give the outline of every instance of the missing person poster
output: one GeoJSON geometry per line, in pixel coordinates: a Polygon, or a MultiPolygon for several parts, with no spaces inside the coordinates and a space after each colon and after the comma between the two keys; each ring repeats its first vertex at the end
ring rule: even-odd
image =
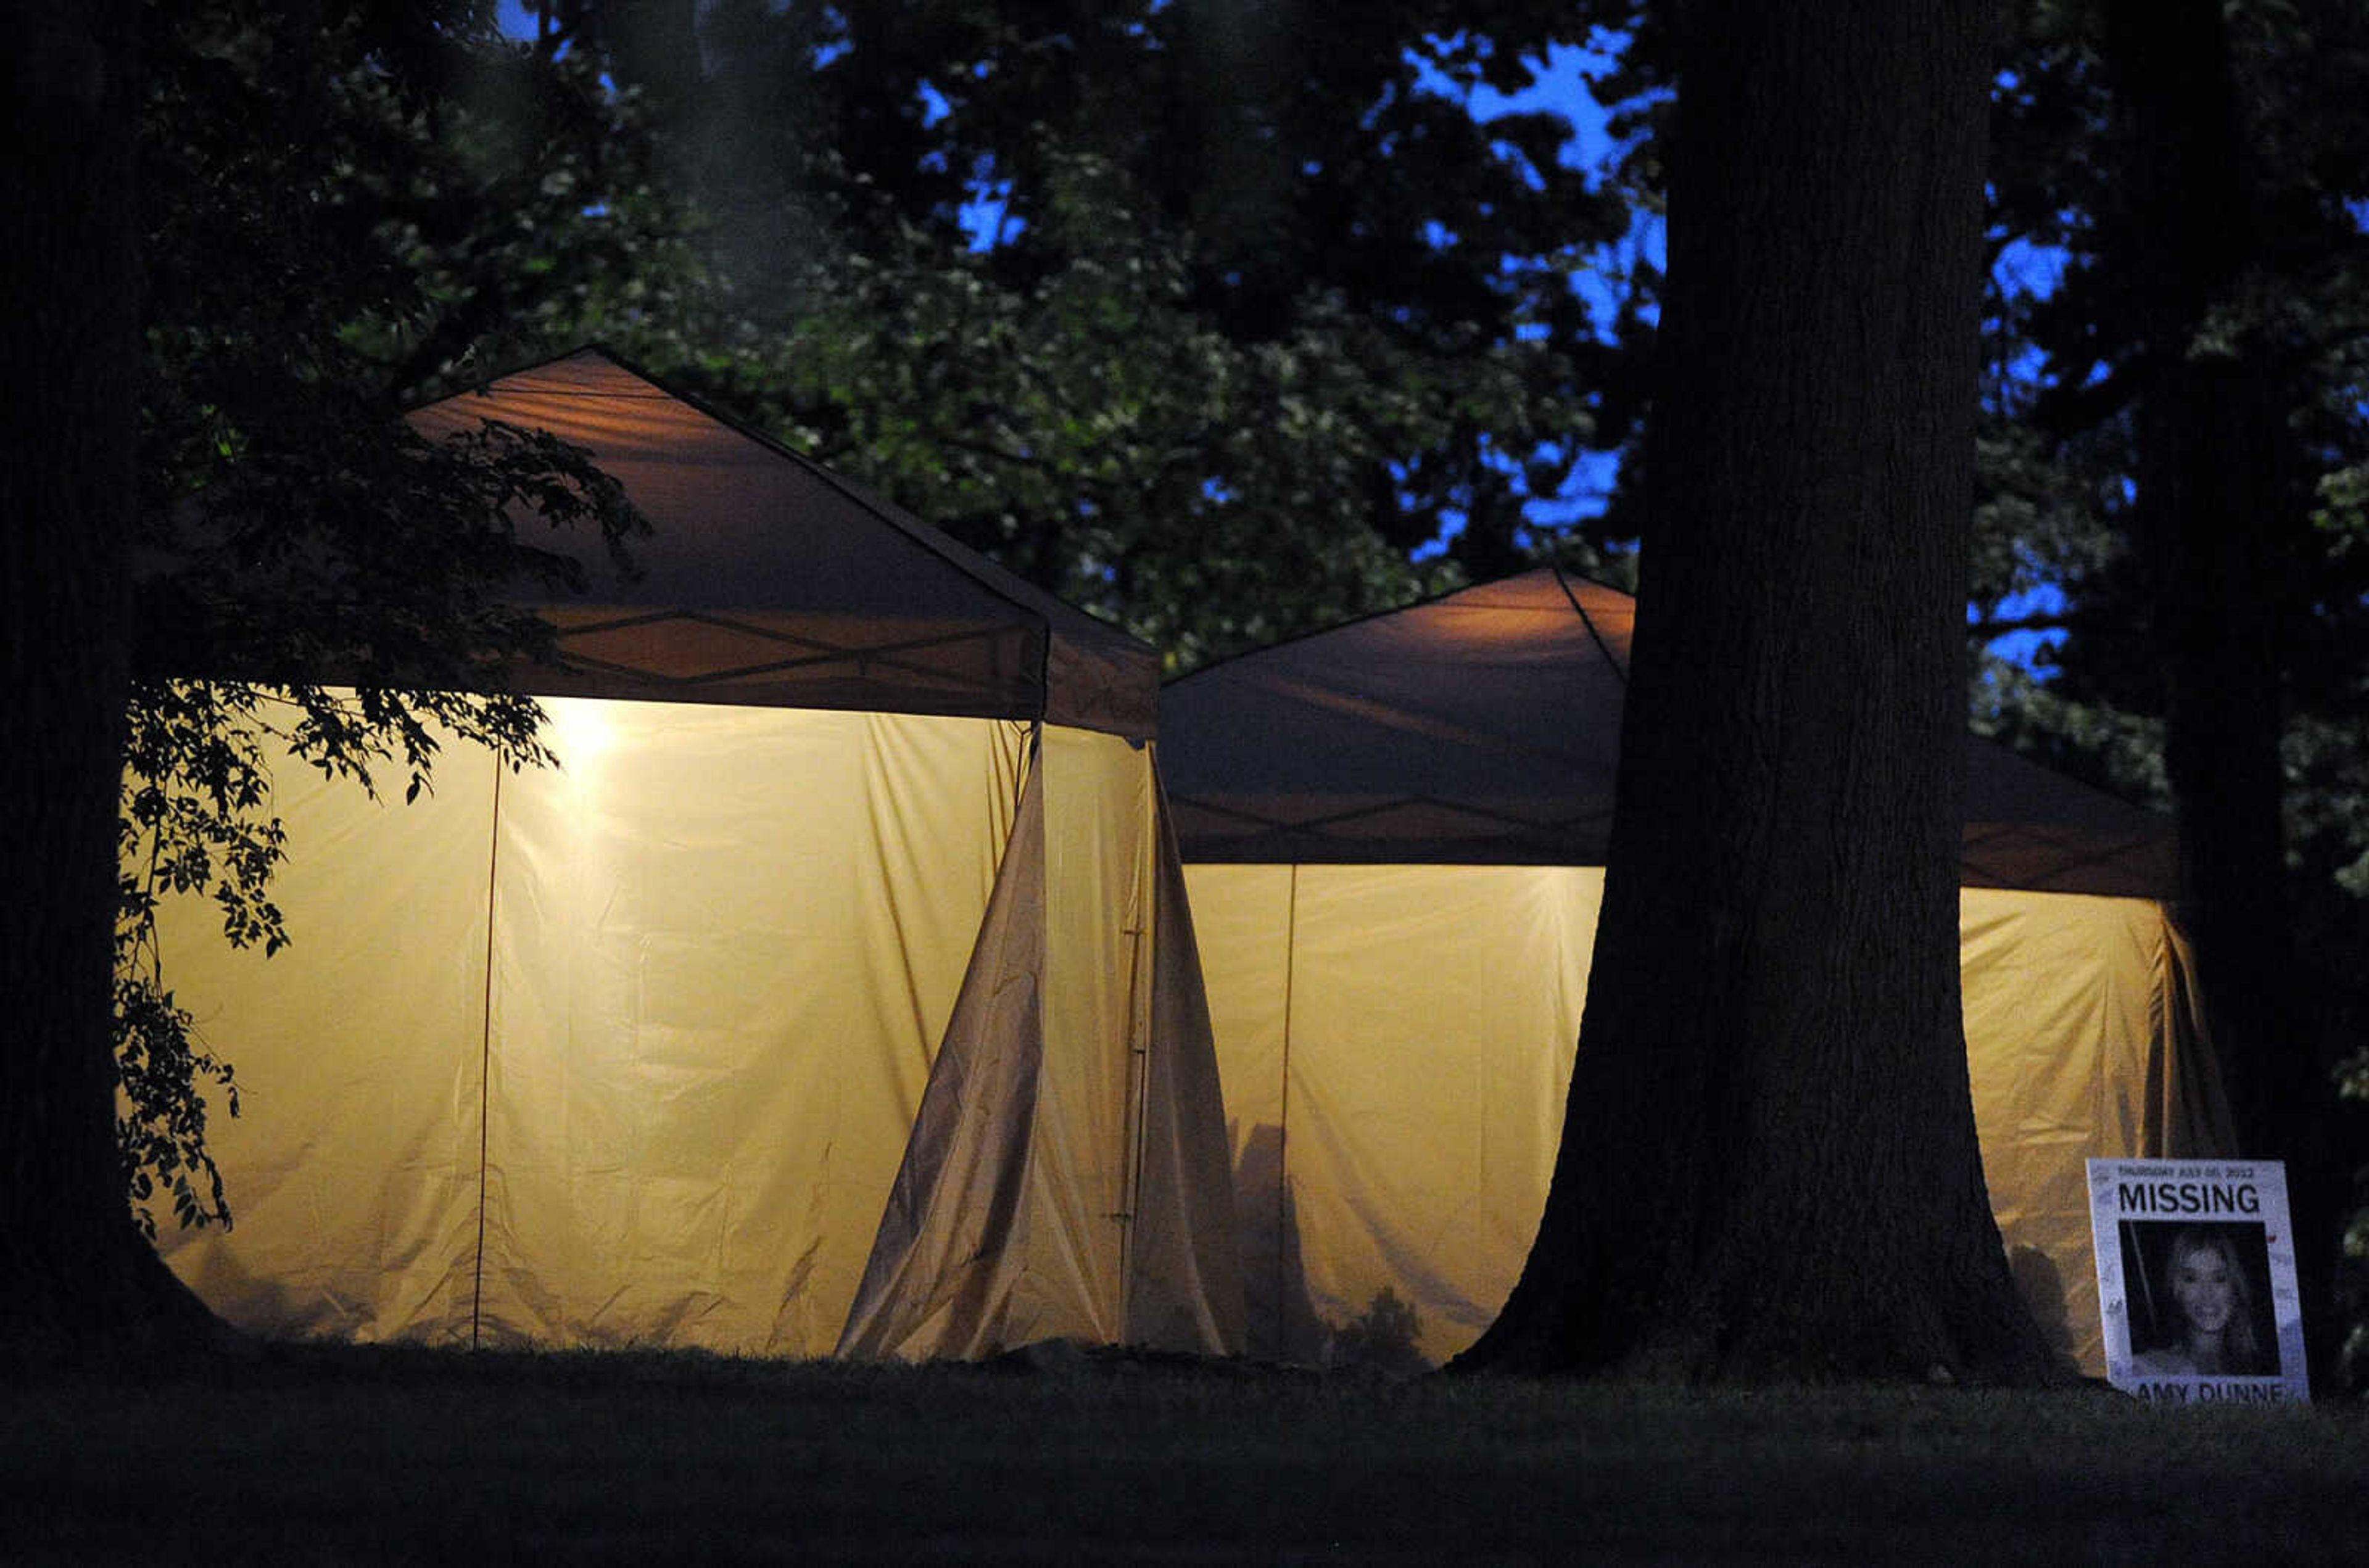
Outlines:
{"type": "Polygon", "coordinates": [[[2176,1403],[2309,1400],[2283,1165],[2276,1162],[2091,1159],[2088,1162],[2092,1226],[2109,1379],[2112,1386],[2153,1402],[2176,1403]]]}

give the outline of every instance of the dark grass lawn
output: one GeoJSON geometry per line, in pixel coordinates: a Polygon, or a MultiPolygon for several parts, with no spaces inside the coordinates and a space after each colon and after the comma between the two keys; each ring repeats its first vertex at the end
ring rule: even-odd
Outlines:
{"type": "Polygon", "coordinates": [[[41,1563],[853,1562],[2080,1562],[2152,1564],[2369,1562],[2369,1416],[2359,1406],[2159,1411],[2096,1389],[2039,1396],[1918,1390],[1684,1392],[1432,1379],[1410,1383],[1081,1356],[1024,1368],[905,1368],[743,1362],[684,1356],[487,1355],[285,1348],[161,1379],[37,1378],[0,1392],[0,1561],[41,1563]]]}

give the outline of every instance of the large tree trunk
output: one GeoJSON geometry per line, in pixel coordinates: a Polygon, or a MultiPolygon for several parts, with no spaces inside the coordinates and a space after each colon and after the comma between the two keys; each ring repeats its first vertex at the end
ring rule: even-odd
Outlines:
{"type": "MultiPolygon", "coordinates": [[[[2244,1154],[2287,1161],[2306,1300],[2330,1301],[2348,1180],[2329,1125],[2334,1096],[2296,998],[2311,982],[2295,963],[2283,824],[2286,630],[2307,617],[2302,561],[2314,547],[2291,412],[2304,400],[2292,374],[2295,358],[2248,320],[2245,295],[2263,248],[2223,6],[2215,0],[2114,0],[2105,35],[2131,206],[2123,270],[2135,284],[2138,360],[2136,532],[2154,601],[2154,637],[2164,681],[2165,765],[2180,833],[2179,913],[2198,955],[2200,979],[2244,1154]]],[[[2309,1318],[2315,1361],[2326,1371],[2333,1322],[2325,1312],[2309,1318]]]]}
{"type": "Polygon", "coordinates": [[[1941,1378],[2032,1382],[2056,1374],[2009,1276],[1979,1165],[1960,1013],[1957,929],[1966,559],[1978,349],[1982,171],[1993,8],[1986,1],[1789,0],[1679,11],[1678,124],[1670,159],[1669,276],[1646,482],[1650,514],[1603,913],[1561,1151],[1538,1242],[1505,1314],[1459,1365],[1478,1368],[1608,1370],[1690,1378],[1941,1378]]]}
{"type": "Polygon", "coordinates": [[[10,1012],[0,1064],[0,1355],[145,1345],[202,1330],[208,1318],[173,1281],[132,1222],[117,1147],[110,1022],[117,807],[127,684],[126,565],[133,510],[140,354],[134,150],[139,105],[133,80],[138,8],[133,0],[58,0],[11,8],[6,154],[0,164],[0,208],[13,217],[0,277],[0,385],[6,386],[6,453],[0,461],[0,988],[10,1012]]]}

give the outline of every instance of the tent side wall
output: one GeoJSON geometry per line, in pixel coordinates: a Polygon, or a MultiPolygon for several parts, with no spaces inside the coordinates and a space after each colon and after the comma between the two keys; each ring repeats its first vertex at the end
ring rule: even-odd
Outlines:
{"type": "Polygon", "coordinates": [[[488,1343],[620,1346],[655,1344],[794,1356],[827,1353],[842,1318],[968,956],[1010,828],[1025,729],[1008,723],[888,715],[580,702],[553,704],[552,740],[564,767],[502,781],[482,1333],[488,1343]]]}
{"type": "Polygon", "coordinates": [[[1961,895],[1962,1000],[1977,1123],[1990,1193],[2012,1269],[2043,1332],[2089,1375],[2105,1375],[2085,1161],[2089,1158],[2200,1157],[2230,1153],[2237,1147],[2194,992],[2192,959],[2163,906],[2151,899],[1967,888],[1961,895]]]}
{"type": "Polygon", "coordinates": [[[680,1346],[794,1356],[828,1354],[846,1310],[1008,837],[1026,727],[988,719],[550,700],[561,770],[501,776],[472,748],[450,749],[431,802],[381,807],[349,787],[320,787],[282,801],[292,830],[281,893],[293,940],[279,956],[227,953],[202,909],[176,910],[167,964],[239,1074],[246,1114],[214,1123],[236,1228],[161,1237],[169,1262],[231,1320],[258,1332],[443,1344],[680,1346]]]}
{"type": "Polygon", "coordinates": [[[301,763],[280,765],[274,807],[287,827],[289,858],[272,886],[292,941],[276,956],[230,947],[212,905],[173,898],[159,909],[164,974],[210,1047],[235,1069],[244,1110],[234,1119],[212,1094],[207,1141],[225,1177],[234,1229],[177,1230],[168,1213],[158,1214],[159,1251],[209,1304],[234,1324],[272,1336],[466,1344],[474,1309],[493,761],[481,749],[452,747],[439,761],[436,790],[408,807],[370,802],[351,784],[329,782],[301,763]]]}
{"type": "MultiPolygon", "coordinates": [[[[1235,1154],[1253,1354],[1310,1361],[1389,1352],[1389,1335],[1434,1363],[1468,1345],[1498,1310],[1518,1273],[1544,1205],[1593,946],[1600,867],[1188,865],[1235,1154]]],[[[2158,905],[2141,899],[1969,889],[1962,897],[1962,934],[1970,1068],[1993,1200],[2018,1277],[2058,1347],[2091,1372],[2103,1366],[2081,1157],[2212,1153],[2226,1137],[2192,1028],[2181,947],[2158,905]]]]}

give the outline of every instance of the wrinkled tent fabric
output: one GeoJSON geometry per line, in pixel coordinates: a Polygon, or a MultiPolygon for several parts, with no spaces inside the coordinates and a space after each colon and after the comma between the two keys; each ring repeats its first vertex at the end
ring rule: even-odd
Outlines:
{"type": "MultiPolygon", "coordinates": [[[[1223,1139],[1196,1136],[1185,1118],[1134,1116],[1141,1130],[1124,1233],[1101,1223],[1130,1186],[1124,1172],[1091,1168],[1082,1157],[1113,1141],[1061,1145],[1023,1136],[1041,1092],[1105,1102],[1116,1092],[1127,1105],[1221,1105],[1214,1051],[1161,1048],[1160,1041],[1211,1039],[1174,841],[1129,857],[1128,921],[1101,933],[1122,939],[1098,947],[1089,909],[1062,910],[1063,886],[1046,887],[1044,867],[1063,858],[1024,851],[1046,837],[1046,794],[1032,778],[961,996],[837,1351],[846,1356],[965,1357],[1047,1337],[1067,1321],[1102,1324],[1098,1337],[1139,1345],[1190,1347],[1242,1344],[1242,1287],[1223,1139]],[[1080,1015],[1088,987],[1059,983],[1072,956],[1128,981],[1128,1017],[1080,1015]],[[1014,1265],[1037,1255],[1082,1260],[1115,1243],[1128,1250],[1125,1302],[1097,1288],[1118,1266],[1026,1273],[1014,1265]],[[1108,1059],[1094,1047],[1116,1030],[1139,1043],[1125,1082],[1101,1076],[1108,1059]],[[1060,1239],[1050,1248],[1028,1244],[1034,1233],[1050,1228],[1060,1239]],[[1071,939],[1047,950],[1047,927],[1071,939]]],[[[1104,747],[1100,761],[1124,770],[1124,758],[1104,747]]],[[[1083,777],[1082,770],[1053,773],[1065,783],[1083,777]]]]}
{"type": "MultiPolygon", "coordinates": [[[[1032,774],[1006,862],[1010,873],[998,879],[954,1017],[838,1346],[842,1355],[886,1355],[906,1345],[965,1356],[1001,1342],[1009,1325],[992,1304],[1013,1305],[1013,1292],[997,1289],[999,1272],[1023,1219],[1030,1177],[1025,1130],[1035,1116],[1047,1043],[1041,987],[1047,971],[1044,792],[1032,774]],[[934,1278],[934,1288],[918,1292],[903,1288],[909,1272],[934,1278]],[[940,1201],[945,1189],[968,1190],[978,1201],[967,1204],[940,1201]]],[[[1088,1301],[1082,1315],[1108,1322],[1108,1303],[1088,1301]]]]}
{"type": "MultiPolygon", "coordinates": [[[[1232,1130],[1253,1352],[1302,1361],[1368,1353],[1413,1310],[1412,1349],[1436,1363],[1470,1344],[1502,1306],[1531,1243],[1551,1172],[1595,934],[1633,601],[1614,589],[1540,570],[1243,657],[1173,682],[1162,697],[1163,744],[1232,1130]]],[[[2103,1373],[2082,1158],[2226,1153],[2231,1141],[2184,944],[2166,913],[2170,841],[2161,820],[1970,739],[1969,823],[1963,841],[1962,953],[1970,1070],[1991,1194],[2016,1274],[2043,1326],[2070,1358],[2103,1373]]]]}
{"type": "MultiPolygon", "coordinates": [[[[1241,1345],[1230,1190],[1172,1191],[1225,1159],[1210,1042],[1173,1023],[1207,1014],[1191,954],[1144,953],[1163,928],[1161,798],[1150,750],[1152,660],[1147,651],[599,355],[578,355],[422,413],[429,429],[483,413],[584,443],[655,521],[641,580],[597,582],[601,613],[562,612],[564,669],[522,672],[545,700],[560,768],[503,775],[475,748],[446,748],[430,798],[390,807],[286,764],[276,774],[291,857],[276,890],[295,941],[271,960],[226,949],[203,910],[173,911],[166,969],[240,1075],[246,1115],[212,1127],[238,1225],[164,1238],[168,1261],[230,1320],[265,1333],[450,1344],[671,1346],[811,1356],[838,1345],[866,1266],[887,1268],[916,1299],[945,1296],[940,1270],[978,1259],[887,1259],[876,1233],[899,1165],[966,1139],[1032,1175],[979,1287],[934,1317],[935,1333],[864,1346],[884,1355],[989,1354],[1022,1336],[1117,1340],[1150,1303],[1168,1348],[1222,1353],[1241,1345]],[[953,1117],[921,1116],[935,1072],[1017,1049],[998,1096],[963,1095],[953,1117]],[[1039,999],[1019,1037],[981,1001],[1018,988],[1039,999]],[[1194,1223],[1144,1243],[1130,1220],[1183,1210],[1194,1223]],[[1198,1166],[1144,1162],[1150,1142],[1205,1150],[1198,1166]],[[639,616],[631,659],[598,628],[639,616]],[[1171,1299],[1180,1279],[1210,1292],[1180,1313],[1171,1299]],[[762,668],[719,628],[776,651],[762,668]],[[811,575],[775,552],[812,553],[811,575]]],[[[942,1182],[928,1223],[960,1225],[995,1193],[942,1182]]]]}
{"type": "MultiPolygon", "coordinates": [[[[1224,1139],[1205,1137],[1196,1119],[1144,1116],[1131,1237],[1136,1250],[1128,1310],[1127,1340],[1139,1344],[1244,1343],[1246,1304],[1237,1251],[1216,1241],[1237,1233],[1228,1149],[1224,1139]]],[[[1179,846],[1164,811],[1156,825],[1163,841],[1153,864],[1157,878],[1150,1026],[1153,1040],[1214,1041],[1179,846]]],[[[1210,1049],[1153,1049],[1143,1063],[1142,1104],[1214,1106],[1220,1118],[1224,1103],[1214,1044],[1210,1049]]]]}

